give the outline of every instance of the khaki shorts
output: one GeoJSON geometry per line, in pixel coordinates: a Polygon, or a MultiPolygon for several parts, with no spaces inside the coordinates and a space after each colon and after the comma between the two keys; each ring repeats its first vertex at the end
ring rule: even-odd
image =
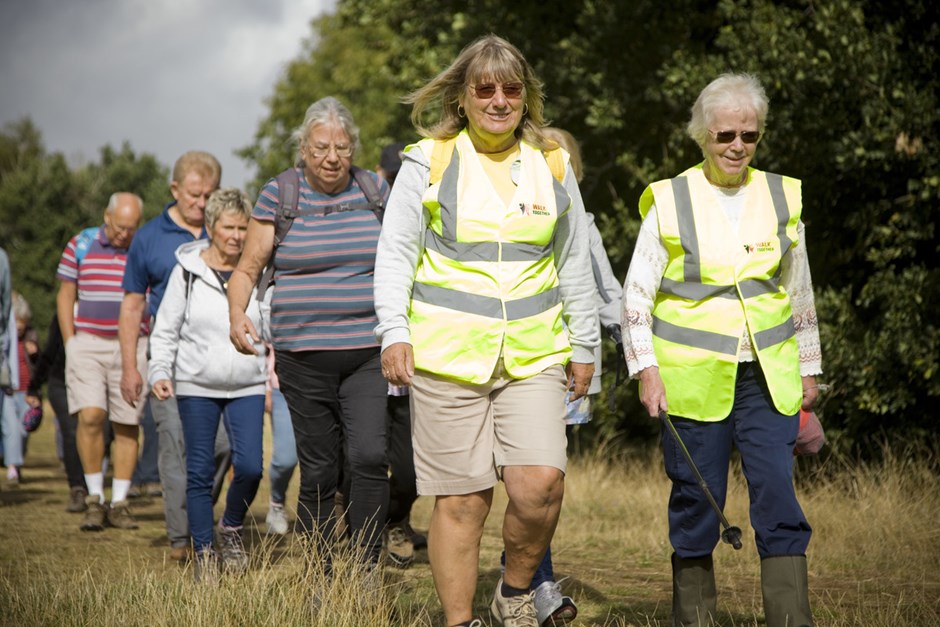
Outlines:
{"type": "Polygon", "coordinates": [[[135,408],[124,401],[121,395],[121,357],[118,339],[98,336],[90,333],[78,332],[66,343],[66,382],[69,414],[74,414],[82,409],[90,407],[101,408],[109,413],[109,420],[118,424],[139,425],[149,389],[147,381],[146,337],[139,337],[137,347],[137,367],[144,381],[144,387],[135,408]]]}
{"type": "Polygon", "coordinates": [[[454,495],[467,494],[492,488],[500,478],[500,469],[505,466],[550,466],[566,472],[565,397],[567,380],[562,366],[553,366],[528,379],[510,379],[500,366],[494,378],[482,385],[467,384],[421,371],[416,371],[411,387],[412,429],[418,494],[426,495],[454,495]]]}

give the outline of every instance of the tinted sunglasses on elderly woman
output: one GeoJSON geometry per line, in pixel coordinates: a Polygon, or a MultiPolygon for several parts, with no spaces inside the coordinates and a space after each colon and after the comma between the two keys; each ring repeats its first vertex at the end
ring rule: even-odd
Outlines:
{"type": "Polygon", "coordinates": [[[739,132],[735,131],[714,131],[709,128],[709,132],[713,134],[716,143],[723,144],[729,144],[733,142],[736,137],[740,136],[743,143],[748,144],[753,144],[758,142],[761,136],[761,131],[743,131],[739,132]]]}
{"type": "Polygon", "coordinates": [[[511,82],[498,85],[491,83],[484,83],[471,86],[476,96],[481,99],[488,99],[494,97],[499,86],[504,96],[509,99],[515,99],[521,97],[524,87],[523,83],[519,82],[511,82]]]}

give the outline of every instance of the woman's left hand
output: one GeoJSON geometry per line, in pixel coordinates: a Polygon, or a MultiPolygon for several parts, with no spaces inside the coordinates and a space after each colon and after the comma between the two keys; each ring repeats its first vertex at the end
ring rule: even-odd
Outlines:
{"type": "Polygon", "coordinates": [[[802,380],[803,398],[801,406],[804,411],[812,411],[818,396],[818,385],[815,376],[803,376],[802,380]]]}
{"type": "Polygon", "coordinates": [[[568,385],[572,392],[570,400],[576,400],[588,394],[589,387],[594,373],[594,363],[582,363],[570,362],[566,368],[568,376],[568,385]]]}

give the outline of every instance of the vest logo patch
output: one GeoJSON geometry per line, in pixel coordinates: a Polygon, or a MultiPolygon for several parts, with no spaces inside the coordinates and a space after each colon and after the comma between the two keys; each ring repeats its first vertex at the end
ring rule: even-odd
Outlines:
{"type": "Polygon", "coordinates": [[[550,213],[545,206],[537,204],[519,203],[519,208],[522,214],[528,216],[550,216],[550,213]]]}
{"type": "Polygon", "coordinates": [[[747,253],[760,252],[758,253],[773,252],[775,249],[773,242],[769,241],[759,242],[755,244],[745,244],[744,248],[747,253]]]}

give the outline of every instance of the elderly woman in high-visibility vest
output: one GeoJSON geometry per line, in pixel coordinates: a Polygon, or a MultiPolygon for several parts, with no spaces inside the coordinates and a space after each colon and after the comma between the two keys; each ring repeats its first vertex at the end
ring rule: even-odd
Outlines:
{"type": "MultiPolygon", "coordinates": [[[[721,508],[724,504],[732,444],[739,450],[749,489],[751,521],[759,554],[765,614],[769,626],[811,625],[805,553],[812,531],[797,500],[792,480],[793,454],[801,407],[811,409],[817,397],[816,375],[821,373],[820,343],[801,213],[800,181],[748,167],[765,128],[769,100],[758,80],[747,74],[723,74],[708,85],[696,99],[687,131],[702,149],[704,161],[676,177],[651,184],[640,197],[642,225],[624,287],[623,338],[629,372],[640,381],[640,399],[652,417],[667,411],[721,508]]],[[[711,555],[719,539],[719,521],[671,434],[664,429],[662,439],[666,472],[672,481],[669,514],[674,589],[673,610],[675,625],[710,625],[715,618],[716,596],[711,555]]]]}
{"type": "Polygon", "coordinates": [[[466,47],[449,67],[410,96],[413,120],[426,139],[407,148],[389,203],[379,243],[375,275],[375,300],[384,375],[395,385],[411,384],[415,468],[419,493],[436,497],[429,530],[429,560],[448,626],[474,624],[472,603],[476,586],[480,540],[497,480],[503,479],[509,499],[502,527],[507,563],[490,608],[498,623],[538,625],[529,585],[554,531],[563,497],[566,453],[564,396],[570,386],[576,398],[587,393],[594,367],[593,349],[599,342],[584,207],[566,153],[542,134],[542,86],[517,48],[497,36],[485,36],[466,47]]]}

